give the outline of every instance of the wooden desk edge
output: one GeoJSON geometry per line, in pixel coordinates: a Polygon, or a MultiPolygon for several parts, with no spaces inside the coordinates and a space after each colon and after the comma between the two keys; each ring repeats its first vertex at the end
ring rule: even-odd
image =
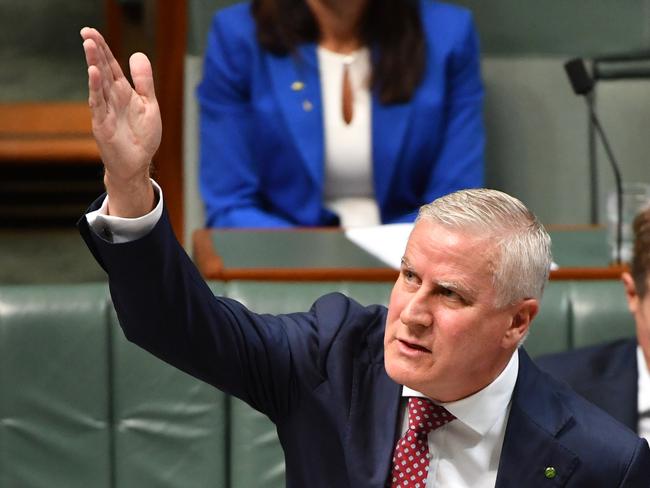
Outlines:
{"type": "Polygon", "coordinates": [[[620,279],[622,273],[628,269],[625,265],[618,265],[600,268],[570,267],[562,267],[556,270],[551,271],[549,279],[554,281],[561,280],[616,280],[620,279]]]}
{"type": "MultiPolygon", "coordinates": [[[[219,279],[226,281],[237,280],[278,281],[352,281],[375,282],[395,282],[399,271],[388,268],[229,268],[221,271],[219,279]]],[[[208,276],[204,274],[205,279],[215,279],[208,276]]]]}
{"type": "Polygon", "coordinates": [[[192,242],[193,248],[193,259],[205,280],[223,280],[222,271],[223,273],[223,260],[216,253],[213,246],[210,229],[198,229],[193,232],[192,242]]]}

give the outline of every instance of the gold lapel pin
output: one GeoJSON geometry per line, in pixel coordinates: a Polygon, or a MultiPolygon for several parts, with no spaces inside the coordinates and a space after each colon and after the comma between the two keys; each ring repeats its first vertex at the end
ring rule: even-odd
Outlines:
{"type": "Polygon", "coordinates": [[[305,85],[302,81],[294,81],[291,85],[291,90],[296,91],[300,91],[304,89],[305,85]]]}

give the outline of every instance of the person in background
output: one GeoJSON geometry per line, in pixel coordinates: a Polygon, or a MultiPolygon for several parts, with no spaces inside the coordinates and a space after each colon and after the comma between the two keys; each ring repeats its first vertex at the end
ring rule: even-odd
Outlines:
{"type": "Polygon", "coordinates": [[[650,371],[648,367],[650,363],[650,207],[646,207],[636,217],[633,224],[634,240],[634,248],[630,271],[622,273],[622,280],[626,295],[629,309],[634,318],[636,329],[636,338],[623,339],[608,343],[541,357],[536,360],[539,366],[556,377],[566,381],[581,395],[601,408],[644,438],[650,440],[650,371]]]}
{"type": "Polygon", "coordinates": [[[462,8],[430,0],[255,0],[223,9],[215,15],[208,38],[202,80],[197,91],[200,108],[200,187],[205,207],[207,227],[353,226],[414,221],[419,206],[460,188],[482,187],[484,182],[482,102],[478,41],[470,13],[462,8]]]}

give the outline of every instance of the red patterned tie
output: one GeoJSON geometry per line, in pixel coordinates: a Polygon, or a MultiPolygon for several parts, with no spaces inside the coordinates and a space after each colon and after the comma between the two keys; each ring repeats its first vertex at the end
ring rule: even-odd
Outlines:
{"type": "Polygon", "coordinates": [[[397,443],[392,461],[393,466],[388,486],[392,488],[425,488],[429,468],[428,445],[428,433],[456,418],[443,407],[435,404],[427,398],[409,397],[408,410],[409,427],[402,438],[397,443]]]}

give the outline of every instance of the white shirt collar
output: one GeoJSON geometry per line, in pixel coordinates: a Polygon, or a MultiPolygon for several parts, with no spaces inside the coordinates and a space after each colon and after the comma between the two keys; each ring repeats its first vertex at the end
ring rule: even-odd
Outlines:
{"type": "Polygon", "coordinates": [[[637,358],[638,380],[638,413],[644,413],[650,411],[650,373],[641,346],[637,346],[637,358]]]}
{"type": "MultiPolygon", "coordinates": [[[[480,435],[485,436],[499,418],[507,411],[515,385],[518,374],[518,354],[516,350],[507,365],[497,378],[481,390],[461,400],[441,404],[461,422],[480,435]]],[[[403,385],[402,397],[416,396],[422,398],[427,396],[403,385]]]]}

